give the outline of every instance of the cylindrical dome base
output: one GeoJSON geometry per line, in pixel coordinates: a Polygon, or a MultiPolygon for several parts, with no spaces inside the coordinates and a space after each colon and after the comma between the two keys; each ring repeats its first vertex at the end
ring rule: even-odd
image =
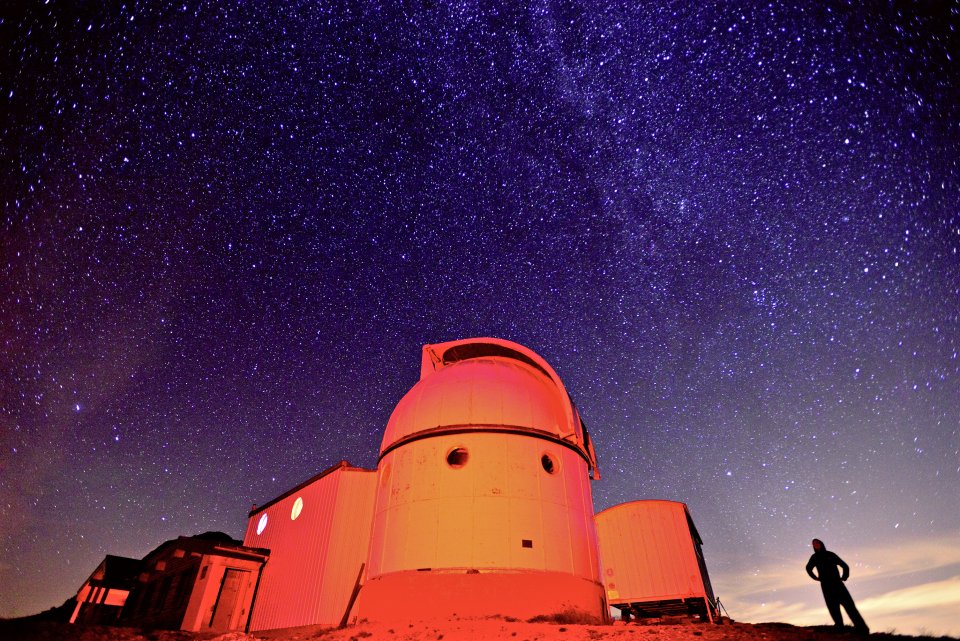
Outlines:
{"type": "Polygon", "coordinates": [[[528,570],[487,572],[446,570],[442,571],[423,570],[389,573],[369,580],[363,585],[358,599],[357,612],[360,619],[387,622],[501,616],[526,620],[539,616],[580,623],[604,623],[608,617],[602,585],[569,574],[528,570]]]}

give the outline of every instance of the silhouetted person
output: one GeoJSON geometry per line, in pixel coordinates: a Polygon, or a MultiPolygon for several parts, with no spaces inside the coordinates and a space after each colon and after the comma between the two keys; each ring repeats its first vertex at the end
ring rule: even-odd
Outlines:
{"type": "Polygon", "coordinates": [[[827,608],[837,629],[843,629],[844,625],[840,607],[843,606],[856,631],[862,634],[869,634],[869,628],[859,613],[849,592],[844,584],[849,576],[849,566],[836,554],[827,550],[820,539],[813,539],[812,544],[814,552],[806,566],[806,571],[809,576],[820,583],[827,608]],[[842,570],[842,576],[838,571],[838,565],[842,570]],[[815,575],[814,569],[818,570],[815,575]]]}

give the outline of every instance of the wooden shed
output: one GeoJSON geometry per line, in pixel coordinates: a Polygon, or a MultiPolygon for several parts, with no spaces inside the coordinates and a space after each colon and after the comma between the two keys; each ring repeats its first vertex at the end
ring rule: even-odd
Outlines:
{"type": "Polygon", "coordinates": [[[609,604],[621,611],[625,618],[689,614],[713,622],[717,617],[716,603],[702,552],[702,541],[685,503],[661,500],[640,500],[612,506],[596,515],[604,582],[609,604]]]}
{"type": "Polygon", "coordinates": [[[348,614],[368,549],[376,483],[376,471],[352,467],[347,461],[342,461],[250,512],[244,541],[246,545],[269,549],[270,557],[264,568],[257,592],[249,627],[250,631],[319,624],[336,625],[348,614]]]}
{"type": "Polygon", "coordinates": [[[243,630],[247,624],[256,583],[266,557],[266,551],[246,547],[222,532],[208,532],[203,534],[166,541],[143,558],[138,577],[121,613],[120,621],[122,625],[138,627],[220,632],[243,630]]]}

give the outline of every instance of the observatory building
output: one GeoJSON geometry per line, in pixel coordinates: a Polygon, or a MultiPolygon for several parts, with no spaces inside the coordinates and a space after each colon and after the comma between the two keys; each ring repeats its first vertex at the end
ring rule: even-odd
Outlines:
{"type": "Polygon", "coordinates": [[[590,481],[596,470],[596,458],[587,432],[560,379],[547,362],[526,347],[503,340],[483,338],[428,345],[423,348],[420,380],[400,401],[389,420],[380,448],[375,505],[364,586],[359,594],[358,613],[361,618],[383,620],[500,614],[522,618],[570,610],[600,621],[606,617],[590,481]]]}
{"type": "MultiPolygon", "coordinates": [[[[375,471],[356,468],[343,461],[249,512],[243,544],[189,550],[181,540],[163,545],[139,563],[145,569],[126,602],[117,592],[120,619],[158,627],[252,631],[310,625],[341,625],[359,619],[384,622],[498,616],[526,619],[562,615],[580,621],[609,622],[609,607],[618,608],[625,618],[680,613],[715,619],[717,609],[704,562],[700,538],[684,503],[634,500],[594,514],[591,481],[599,478],[594,447],[576,407],[553,368],[536,353],[516,343],[492,338],[474,338],[423,346],[419,381],[402,397],[387,422],[375,471]]],[[[97,572],[79,593],[85,600],[107,601],[102,590],[89,597],[97,572]]],[[[77,606],[75,616],[99,614],[88,604],[77,606]]]]}

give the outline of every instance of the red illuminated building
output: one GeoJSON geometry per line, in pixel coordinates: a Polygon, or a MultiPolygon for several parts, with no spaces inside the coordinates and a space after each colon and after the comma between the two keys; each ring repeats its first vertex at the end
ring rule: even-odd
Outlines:
{"type": "Polygon", "coordinates": [[[559,377],[542,358],[520,345],[496,339],[474,339],[424,346],[420,381],[402,398],[389,420],[380,450],[376,503],[366,577],[357,611],[362,618],[383,620],[500,614],[522,618],[568,611],[602,622],[606,613],[600,572],[590,480],[596,464],[588,434],[559,377]]]}
{"type": "Polygon", "coordinates": [[[264,568],[250,625],[249,631],[315,624],[338,625],[345,615],[355,586],[366,561],[373,506],[376,472],[350,466],[344,461],[301,484],[266,504],[250,512],[244,544],[270,549],[270,557],[264,568]]]}
{"type": "Polygon", "coordinates": [[[611,605],[630,617],[686,612],[713,619],[716,609],[698,534],[684,504],[665,501],[634,501],[594,514],[590,482],[599,478],[593,445],[577,409],[555,371],[536,353],[516,343],[492,338],[476,338],[423,346],[419,381],[401,398],[387,423],[375,471],[356,468],[344,461],[250,511],[243,542],[183,537],[163,544],[143,560],[139,575],[121,613],[121,621],[135,625],[196,630],[260,630],[318,624],[335,625],[357,620],[386,621],[498,616],[522,618],[563,615],[581,621],[608,622],[611,605]]]}
{"type": "Polygon", "coordinates": [[[112,624],[117,621],[131,589],[135,584],[141,565],[141,560],[131,558],[107,555],[81,587],[76,596],[76,604],[69,620],[70,623],[112,624]]]}
{"type": "Polygon", "coordinates": [[[658,616],[668,614],[694,614],[711,621],[717,617],[717,608],[701,548],[702,541],[685,504],[671,501],[643,500],[616,505],[596,515],[609,605],[620,610],[626,616],[658,616]]]}
{"type": "Polygon", "coordinates": [[[221,532],[210,532],[192,537],[179,537],[164,543],[142,559],[139,575],[121,613],[120,622],[124,625],[153,628],[224,632],[245,629],[248,623],[251,605],[260,571],[267,556],[266,551],[248,548],[221,532]]]}

